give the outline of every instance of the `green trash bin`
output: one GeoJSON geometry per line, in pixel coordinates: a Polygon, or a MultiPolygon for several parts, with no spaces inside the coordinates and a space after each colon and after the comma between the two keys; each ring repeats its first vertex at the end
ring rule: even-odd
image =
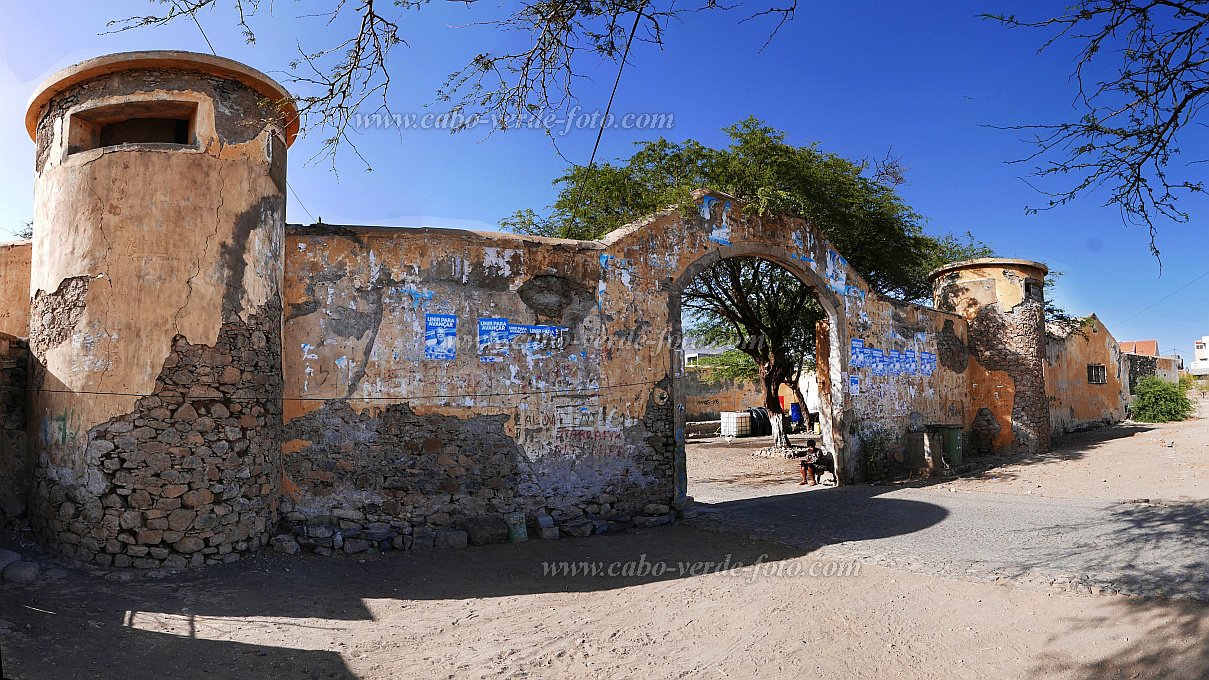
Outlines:
{"type": "Polygon", "coordinates": [[[943,426],[939,428],[943,437],[943,449],[944,455],[951,466],[956,467],[962,463],[962,426],[943,426]]]}

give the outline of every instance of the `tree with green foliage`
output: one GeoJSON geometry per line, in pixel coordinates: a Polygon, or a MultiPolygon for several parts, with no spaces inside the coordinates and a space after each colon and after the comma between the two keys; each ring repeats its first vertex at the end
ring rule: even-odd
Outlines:
{"type": "MultiPolygon", "coordinates": [[[[687,214],[694,210],[692,191],[707,188],[731,194],[759,214],[783,213],[804,218],[816,227],[877,292],[909,301],[929,300],[932,290],[926,276],[932,269],[952,261],[992,255],[989,248],[968,235],[935,237],[923,232],[923,219],[902,201],[883,171],[869,163],[857,163],[821,150],[817,144],[796,147],[786,142],[785,134],[752,117],[725,129],[731,144],[718,150],[693,140],[674,142],[664,139],[642,143],[626,162],[572,167],[554,182],[559,192],[547,215],[526,208],[500,221],[503,227],[522,234],[595,240],[630,222],[675,205],[687,214]]],[[[781,267],[754,257],[723,260],[698,276],[684,291],[683,306],[690,314],[691,332],[709,344],[734,346],[750,356],[758,366],[769,409],[779,445],[788,445],[777,391],[782,383],[797,391],[800,372],[815,355],[815,327],[826,315],[811,289],[781,267]]]]}
{"type": "Polygon", "coordinates": [[[717,384],[724,381],[748,381],[758,379],[759,375],[759,368],[749,354],[736,349],[729,349],[720,354],[701,356],[697,361],[697,366],[706,369],[701,377],[706,383],[717,384]]]}
{"type": "Polygon", "coordinates": [[[1178,384],[1181,390],[1186,393],[1196,388],[1196,379],[1190,374],[1185,373],[1180,375],[1178,384]]]}
{"type": "MultiPolygon", "coordinates": [[[[689,330],[700,342],[714,346],[733,346],[755,366],[764,391],[765,407],[773,414],[782,414],[778,395],[780,384],[788,385],[805,407],[805,400],[798,384],[804,372],[815,367],[815,330],[817,322],[827,317],[812,290],[787,270],[767,260],[756,258],[727,258],[717,263],[694,278],[683,292],[682,307],[695,322],[689,330]]],[[[784,437],[776,428],[785,424],[774,422],[774,436],[784,437]]],[[[779,445],[789,443],[786,437],[779,445]]]]}
{"type": "Polygon", "coordinates": [[[1156,376],[1147,376],[1140,379],[1135,388],[1135,395],[1131,407],[1133,420],[1140,422],[1160,423],[1186,420],[1194,413],[1195,406],[1180,386],[1156,376]]]}

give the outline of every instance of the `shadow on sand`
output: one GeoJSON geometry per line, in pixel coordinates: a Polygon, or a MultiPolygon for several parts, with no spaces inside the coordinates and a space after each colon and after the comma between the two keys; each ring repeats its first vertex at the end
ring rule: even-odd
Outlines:
{"type": "MultiPolygon", "coordinates": [[[[334,630],[346,628],[350,622],[375,620],[367,601],[377,599],[421,601],[503,597],[540,593],[595,592],[734,570],[742,565],[769,564],[802,556],[810,550],[684,527],[663,527],[637,533],[477,547],[461,551],[426,551],[331,558],[260,555],[243,562],[162,578],[71,571],[65,576],[28,589],[0,585],[0,625],[9,624],[15,633],[1,636],[5,677],[108,677],[170,660],[168,678],[206,671],[210,677],[304,678],[354,678],[341,655],[323,648],[334,630]],[[257,640],[280,640],[280,647],[223,640],[261,626],[257,640]]],[[[856,494],[865,494],[867,523],[843,536],[843,541],[906,533],[943,519],[946,511],[924,503],[878,499],[870,487],[852,488],[856,494]]],[[[811,493],[778,500],[807,520],[811,514],[811,493]]],[[[766,499],[753,499],[725,505],[761,504],[766,499]]]]}

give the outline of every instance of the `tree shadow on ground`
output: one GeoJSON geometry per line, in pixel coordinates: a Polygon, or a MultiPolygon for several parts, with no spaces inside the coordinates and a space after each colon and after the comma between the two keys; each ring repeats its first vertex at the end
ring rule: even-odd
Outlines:
{"type": "Polygon", "coordinates": [[[1030,530],[1064,536],[1063,555],[1041,555],[1031,559],[1023,552],[1015,554],[1012,568],[1000,571],[1007,578],[1023,578],[1038,574],[1052,575],[1065,581],[1067,589],[1075,590],[1190,599],[1209,602],[1209,502],[1152,503],[1125,502],[1112,509],[1099,520],[1075,527],[1062,524],[1030,530]],[[1073,561],[1086,567],[1079,573],[1072,573],[1067,563],[1067,556],[1077,556],[1073,561]]]}
{"type": "Polygon", "coordinates": [[[1053,637],[1048,643],[1058,642],[1060,637],[1075,637],[1115,626],[1126,626],[1142,632],[1130,637],[1119,649],[1090,662],[1074,661],[1066,655],[1045,652],[1040,654],[1032,671],[1033,677],[1063,677],[1072,680],[1089,680],[1149,678],[1162,678],[1166,680],[1200,680],[1209,676],[1209,608],[1203,604],[1159,599],[1117,598],[1109,613],[1099,616],[1070,617],[1064,621],[1068,627],[1062,635],[1053,637]]]}
{"type": "Polygon", "coordinates": [[[764,515],[771,519],[765,526],[745,520],[739,523],[750,538],[790,543],[801,549],[812,551],[829,544],[872,540],[913,533],[940,523],[948,517],[948,511],[941,506],[916,500],[883,497],[900,487],[850,485],[794,493],[714,503],[698,503],[702,518],[695,524],[708,526],[717,520],[723,526],[729,526],[725,519],[727,515],[749,517],[764,515]],[[800,527],[798,531],[786,531],[786,523],[800,527]]]}
{"type": "MultiPolygon", "coordinates": [[[[377,599],[417,601],[504,597],[546,593],[588,593],[684,578],[753,578],[779,563],[805,556],[810,550],[686,527],[660,527],[639,532],[468,548],[334,557],[259,555],[240,562],[154,579],[144,574],[72,569],[29,589],[0,584],[0,629],[6,621],[16,633],[0,634],[7,677],[111,677],[117,670],[146,668],[149,659],[173,669],[209,669],[216,677],[313,678],[355,678],[340,654],[329,650],[332,635],[356,622],[375,620],[368,602],[377,599]],[[256,627],[259,640],[281,640],[281,646],[242,643],[231,639],[256,627]]],[[[894,531],[905,532],[942,519],[946,512],[927,503],[870,499],[873,514],[886,512],[900,519],[865,531],[871,537],[894,531]]]]}

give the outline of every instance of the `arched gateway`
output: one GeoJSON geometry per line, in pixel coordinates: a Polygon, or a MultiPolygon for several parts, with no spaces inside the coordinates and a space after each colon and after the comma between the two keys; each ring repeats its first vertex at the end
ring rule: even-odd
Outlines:
{"type": "MultiPolygon", "coordinates": [[[[264,99],[285,92],[251,69],[209,56],[174,52],[116,55],[69,70],[30,104],[29,127],[37,142],[39,178],[31,279],[0,278],[1,293],[29,290],[33,329],[24,329],[33,355],[30,444],[33,496],[29,511],[44,541],[79,559],[120,566],[176,566],[234,559],[284,530],[319,553],[501,541],[526,522],[532,531],[578,535],[670,522],[684,499],[684,426],[677,383],[681,291],[696,274],[724,257],[761,257],[784,267],[814,289],[829,317],[819,344],[825,436],[846,482],[881,476],[936,427],[968,428],[975,416],[999,427],[993,446],[1012,446],[1012,407],[973,409],[968,369],[983,355],[969,348],[966,317],[877,296],[814,227],[797,218],[756,215],[733,197],[703,190],[690,207],[667,210],[591,242],[452,230],[282,224],[285,154],[296,121],[264,99]],[[159,283],[140,273],[148,257],[166,267],[159,283]],[[191,182],[161,192],[158,182],[187,174],[191,182]],[[64,242],[102,246],[62,250],[64,242]]],[[[1002,278],[992,262],[959,275],[942,273],[947,305],[985,276],[1002,278]]],[[[1016,375],[988,368],[977,379],[993,381],[1016,375]]],[[[980,298],[979,319],[993,319],[994,305],[980,298]]],[[[1043,405],[1018,410],[1040,423],[1043,405]]],[[[1024,295],[1008,314],[1036,302],[1024,295]]]]}

